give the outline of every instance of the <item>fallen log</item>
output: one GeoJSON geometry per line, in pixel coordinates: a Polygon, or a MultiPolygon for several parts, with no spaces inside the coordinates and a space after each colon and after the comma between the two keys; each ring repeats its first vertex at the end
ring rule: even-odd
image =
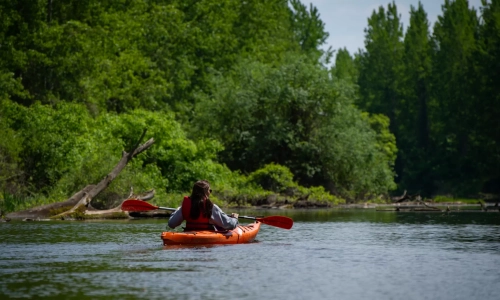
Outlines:
{"type": "Polygon", "coordinates": [[[410,196],[407,195],[407,191],[405,189],[403,195],[397,197],[393,197],[391,198],[392,202],[399,203],[404,201],[410,199],[410,196]]]}

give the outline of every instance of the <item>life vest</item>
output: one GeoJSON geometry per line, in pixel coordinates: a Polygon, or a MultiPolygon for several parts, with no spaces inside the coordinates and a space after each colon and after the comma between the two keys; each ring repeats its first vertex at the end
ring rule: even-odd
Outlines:
{"type": "Polygon", "coordinates": [[[203,216],[203,214],[200,210],[200,214],[197,219],[191,219],[190,213],[192,202],[189,197],[185,196],[182,205],[182,215],[186,222],[186,226],[184,230],[185,231],[211,230],[215,230],[214,225],[209,223],[209,218],[203,216]]]}

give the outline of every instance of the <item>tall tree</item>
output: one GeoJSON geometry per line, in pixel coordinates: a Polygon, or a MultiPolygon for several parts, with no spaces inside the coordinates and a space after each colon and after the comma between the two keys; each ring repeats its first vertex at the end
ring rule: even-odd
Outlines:
{"type": "Polygon", "coordinates": [[[477,150],[476,161],[484,183],[482,187],[482,191],[488,193],[500,193],[500,187],[498,183],[500,180],[500,123],[498,120],[500,113],[500,74],[500,32],[500,0],[492,0],[490,1],[482,1],[483,5],[482,12],[482,21],[479,32],[478,47],[474,62],[476,65],[474,80],[474,91],[479,94],[479,102],[475,109],[480,119],[474,123],[476,130],[479,134],[478,139],[479,146],[477,150]]]}
{"type": "Polygon", "coordinates": [[[373,113],[385,114],[391,119],[391,130],[396,133],[396,117],[398,113],[398,105],[400,82],[402,67],[403,46],[402,39],[403,34],[402,27],[395,3],[388,5],[387,11],[381,6],[378,11],[374,11],[368,21],[368,27],[365,31],[365,45],[366,51],[361,53],[360,58],[360,73],[359,80],[361,96],[359,103],[361,108],[373,113]]]}
{"type": "Polygon", "coordinates": [[[445,182],[438,187],[441,191],[455,191],[462,194],[478,190],[477,179],[481,177],[474,161],[474,148],[478,147],[473,125],[477,119],[476,109],[477,101],[476,94],[472,87],[472,82],[474,75],[473,68],[471,64],[473,54],[476,50],[478,27],[478,18],[475,10],[469,8],[467,0],[445,1],[442,7],[443,15],[439,16],[434,28],[432,42],[434,53],[432,78],[433,108],[431,116],[431,129],[437,157],[439,163],[436,167],[435,172],[445,182]]]}
{"type": "Polygon", "coordinates": [[[404,64],[404,86],[400,105],[398,147],[400,151],[402,170],[401,179],[405,188],[413,192],[419,191],[424,195],[428,196],[432,190],[432,174],[431,170],[429,142],[430,137],[429,124],[430,79],[432,68],[429,23],[423,6],[419,1],[418,8],[411,6],[410,13],[410,23],[405,35],[404,42],[405,50],[403,58],[404,64]]]}
{"type": "Polygon", "coordinates": [[[336,78],[340,80],[345,80],[349,82],[357,84],[358,76],[358,70],[354,59],[346,48],[338,49],[337,54],[335,60],[335,64],[332,68],[332,75],[336,78]]]}
{"type": "MultiPolygon", "coordinates": [[[[3,0],[0,3],[0,81],[1,79],[0,87],[1,93],[7,92],[8,96],[22,103],[29,104],[33,101],[31,96],[25,88],[31,84],[37,85],[27,74],[28,70],[33,67],[30,63],[30,59],[40,54],[33,48],[33,40],[34,34],[42,30],[45,24],[45,0],[26,1],[18,0],[9,1],[3,0]]],[[[39,73],[38,76],[43,77],[43,73],[39,73]]]]}
{"type": "Polygon", "coordinates": [[[320,47],[325,44],[329,34],[325,29],[325,25],[320,16],[318,9],[310,3],[309,9],[299,0],[290,0],[292,24],[292,30],[296,40],[300,46],[301,50],[307,53],[311,53],[315,55],[319,58],[323,56],[324,62],[328,64],[333,53],[330,46],[326,51],[321,49],[320,47]]]}
{"type": "MultiPolygon", "coordinates": [[[[404,45],[402,40],[403,34],[403,30],[395,2],[388,4],[387,11],[383,6],[379,7],[378,11],[374,11],[368,21],[368,27],[365,31],[365,48],[367,49],[359,54],[359,75],[358,82],[360,89],[360,97],[358,104],[361,109],[374,114],[383,114],[389,117],[390,121],[390,131],[395,134],[397,140],[399,140],[400,132],[398,131],[399,121],[401,91],[403,67],[403,61],[404,45]]],[[[397,174],[401,174],[400,156],[396,162],[396,170],[397,174]]]]}

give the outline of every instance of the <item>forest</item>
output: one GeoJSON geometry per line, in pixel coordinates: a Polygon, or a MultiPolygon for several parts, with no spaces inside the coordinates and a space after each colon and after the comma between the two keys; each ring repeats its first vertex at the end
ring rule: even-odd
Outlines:
{"type": "Polygon", "coordinates": [[[0,214],[64,200],[88,184],[99,182],[120,159],[121,153],[133,147],[142,132],[156,141],[151,148],[134,158],[108,188],[95,199],[107,206],[126,197],[131,187],[137,191],[155,189],[158,204],[178,205],[195,181],[207,178],[214,187],[214,201],[219,204],[255,205],[270,197],[287,202],[305,199],[328,205],[369,201],[387,201],[405,191],[428,198],[439,196],[471,198],[500,194],[500,0],[484,1],[478,11],[470,7],[467,0],[445,0],[438,20],[431,27],[424,6],[411,6],[409,23],[404,30],[396,2],[384,3],[367,18],[364,49],[352,54],[340,45],[338,49],[322,49],[328,36],[320,10],[299,0],[69,0],[0,0],[0,214]]]}

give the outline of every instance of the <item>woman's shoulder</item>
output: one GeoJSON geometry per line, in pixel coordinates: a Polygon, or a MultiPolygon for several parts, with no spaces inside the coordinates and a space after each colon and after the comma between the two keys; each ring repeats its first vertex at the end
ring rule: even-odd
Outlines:
{"type": "Polygon", "coordinates": [[[225,214],[223,210],[218,206],[215,204],[213,204],[212,213],[219,214],[219,215],[223,215],[225,214]]]}

